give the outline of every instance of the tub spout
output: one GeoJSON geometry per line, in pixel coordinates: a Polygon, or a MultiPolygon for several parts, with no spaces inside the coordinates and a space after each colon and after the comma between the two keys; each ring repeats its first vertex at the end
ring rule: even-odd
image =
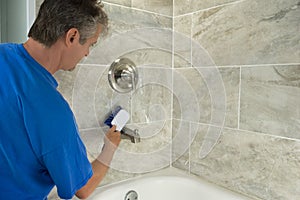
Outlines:
{"type": "Polygon", "coordinates": [[[132,130],[126,127],[122,127],[124,128],[121,131],[121,139],[127,139],[131,140],[132,143],[139,143],[140,141],[140,136],[138,132],[138,129],[132,130]]]}

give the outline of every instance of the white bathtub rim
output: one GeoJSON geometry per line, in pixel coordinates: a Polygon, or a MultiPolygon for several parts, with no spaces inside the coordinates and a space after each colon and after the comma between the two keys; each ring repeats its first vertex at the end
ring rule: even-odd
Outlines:
{"type": "Polygon", "coordinates": [[[194,182],[197,184],[205,184],[205,185],[213,187],[223,192],[225,192],[237,195],[243,197],[243,199],[255,200],[257,198],[236,192],[208,181],[204,180],[197,176],[176,168],[170,167],[169,167],[162,170],[156,171],[158,172],[153,172],[128,179],[114,183],[101,186],[97,188],[96,189],[91,197],[93,197],[101,193],[105,193],[105,192],[113,190],[116,188],[122,188],[126,187],[126,185],[130,183],[132,184],[136,184],[136,182],[142,181],[144,182],[152,179],[153,180],[157,180],[158,177],[163,178],[167,180],[179,178],[180,179],[186,179],[187,181],[194,182]]]}

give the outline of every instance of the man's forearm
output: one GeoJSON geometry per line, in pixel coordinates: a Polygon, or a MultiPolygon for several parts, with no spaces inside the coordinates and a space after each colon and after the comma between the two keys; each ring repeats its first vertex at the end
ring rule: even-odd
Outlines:
{"type": "Polygon", "coordinates": [[[92,162],[93,174],[93,175],[89,180],[86,185],[76,192],[76,196],[81,199],[84,199],[88,197],[97,187],[103,179],[105,176],[109,168],[106,164],[101,163],[100,161],[96,159],[92,162]]]}
{"type": "Polygon", "coordinates": [[[120,132],[116,132],[115,130],[115,126],[113,126],[106,135],[104,139],[104,145],[102,151],[97,158],[97,159],[92,162],[93,174],[93,175],[89,180],[85,186],[84,186],[76,192],[76,196],[81,199],[85,199],[86,198],[93,192],[103,179],[105,176],[108,170],[113,157],[116,150],[120,142],[120,132]]]}

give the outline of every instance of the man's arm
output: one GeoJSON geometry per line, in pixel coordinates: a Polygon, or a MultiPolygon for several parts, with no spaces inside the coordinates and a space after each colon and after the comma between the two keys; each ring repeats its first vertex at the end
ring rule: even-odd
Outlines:
{"type": "Polygon", "coordinates": [[[120,132],[116,131],[115,130],[116,126],[113,126],[106,134],[106,136],[104,140],[104,146],[102,151],[98,157],[97,159],[92,162],[93,174],[93,175],[89,180],[85,186],[84,186],[76,192],[76,196],[81,199],[84,199],[88,197],[96,188],[103,179],[107,172],[109,168],[109,165],[117,148],[119,144],[121,139],[120,132]]]}

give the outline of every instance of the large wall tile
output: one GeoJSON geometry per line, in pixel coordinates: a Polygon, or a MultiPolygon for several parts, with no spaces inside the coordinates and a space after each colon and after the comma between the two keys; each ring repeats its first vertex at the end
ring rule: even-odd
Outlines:
{"type": "Polygon", "coordinates": [[[300,8],[298,0],[291,0],[287,1],[279,0],[269,0],[265,1],[255,0],[245,1],[196,13],[193,16],[193,38],[209,52],[216,65],[241,65],[288,63],[300,63],[300,34],[294,34],[299,32],[300,8]]]}
{"type": "Polygon", "coordinates": [[[292,138],[300,138],[299,132],[300,128],[300,65],[296,66],[275,66],[242,68],[241,106],[240,123],[240,127],[243,129],[292,138]]]}
{"type": "MultiPolygon", "coordinates": [[[[159,58],[155,58],[153,55],[159,52],[163,52],[166,56],[163,60],[171,63],[172,43],[172,18],[139,11],[117,6],[107,5],[106,11],[110,17],[109,34],[101,40],[91,52],[88,58],[83,62],[87,64],[100,64],[109,65],[116,59],[125,55],[143,54],[150,57],[153,60],[144,60],[140,58],[136,60],[139,65],[143,65],[151,63],[152,64],[157,62],[155,61],[160,61],[159,58]],[[152,49],[148,51],[147,49],[152,49]]],[[[162,65],[166,63],[159,63],[162,65]]]]}
{"type": "Polygon", "coordinates": [[[133,93],[131,97],[131,104],[132,122],[139,123],[170,120],[172,118],[171,114],[172,102],[172,69],[154,68],[140,68],[138,72],[139,72],[139,82],[137,88],[133,93]]]}
{"type": "Polygon", "coordinates": [[[105,10],[107,13],[109,17],[110,23],[110,34],[114,34],[131,30],[139,28],[149,27],[164,28],[172,28],[172,17],[162,16],[154,13],[144,12],[141,11],[128,8],[111,5],[105,5],[105,10]]]}
{"type": "Polygon", "coordinates": [[[171,162],[171,151],[172,149],[171,144],[171,139],[172,135],[171,131],[172,127],[172,120],[163,121],[148,123],[132,124],[128,124],[127,127],[133,129],[138,129],[141,139],[140,143],[132,143],[128,140],[122,140],[122,141],[117,151],[111,164],[112,168],[129,173],[145,173],[158,170],[170,166],[171,162]]]}
{"type": "Polygon", "coordinates": [[[79,68],[74,84],[73,94],[72,96],[73,108],[78,125],[80,129],[91,128],[99,127],[104,121],[106,117],[110,112],[116,104],[120,105],[126,108],[128,104],[121,104],[118,97],[114,97],[114,91],[110,87],[108,82],[107,73],[107,67],[102,66],[90,65],[79,65],[78,68],[79,68]]]}
{"type": "MultiPolygon", "coordinates": [[[[90,162],[94,161],[98,156],[100,154],[102,147],[104,143],[103,142],[104,136],[107,130],[107,128],[95,128],[93,129],[88,129],[84,130],[84,129],[80,130],[80,135],[82,140],[86,147],[87,152],[90,162]]],[[[100,186],[113,183],[119,181],[120,181],[138,176],[140,174],[134,173],[128,173],[112,168],[110,168],[104,179],[101,181],[100,186]]]]}
{"type": "MultiPolygon", "coordinates": [[[[146,173],[151,171],[155,171],[170,166],[171,158],[171,124],[171,120],[166,120],[168,121],[163,121],[150,123],[128,124],[125,126],[133,130],[137,129],[139,133],[140,137],[140,143],[132,143],[130,140],[122,139],[120,144],[114,156],[114,158],[110,165],[110,167],[116,171],[120,172],[124,172],[127,174],[133,174],[146,173]]],[[[80,135],[86,147],[90,160],[95,160],[101,151],[104,143],[103,142],[104,137],[109,128],[106,126],[100,128],[80,129],[80,135]]]]}
{"type": "Polygon", "coordinates": [[[209,68],[203,69],[197,68],[186,68],[184,69],[180,68],[178,69],[174,69],[174,86],[173,91],[174,93],[173,118],[178,119],[187,120],[193,122],[199,122],[213,124],[220,126],[223,126],[223,121],[225,117],[225,126],[230,127],[237,127],[238,119],[238,108],[239,86],[239,80],[240,68],[209,68]],[[208,82],[212,79],[219,76],[219,82],[208,82]],[[217,94],[223,94],[220,99],[217,94]]]}
{"type": "Polygon", "coordinates": [[[146,67],[149,68],[171,68],[172,66],[172,53],[171,49],[150,48],[149,48],[144,48],[146,49],[136,49],[130,52],[128,52],[122,55],[122,57],[125,57],[133,61],[138,68],[146,67]]]}
{"type": "Polygon", "coordinates": [[[199,152],[203,139],[203,132],[206,129],[199,129],[200,131],[191,147],[190,153],[191,172],[215,183],[250,196],[266,199],[294,199],[299,193],[299,167],[300,165],[297,150],[300,143],[283,139],[240,131],[235,130],[225,129],[218,143],[210,154],[205,159],[199,159],[199,152]],[[291,165],[291,169],[288,174],[284,168],[291,165]],[[286,185],[287,188],[278,188],[286,185]],[[292,150],[290,146],[294,146],[292,150]],[[289,145],[293,143],[295,145],[289,145]]]}

